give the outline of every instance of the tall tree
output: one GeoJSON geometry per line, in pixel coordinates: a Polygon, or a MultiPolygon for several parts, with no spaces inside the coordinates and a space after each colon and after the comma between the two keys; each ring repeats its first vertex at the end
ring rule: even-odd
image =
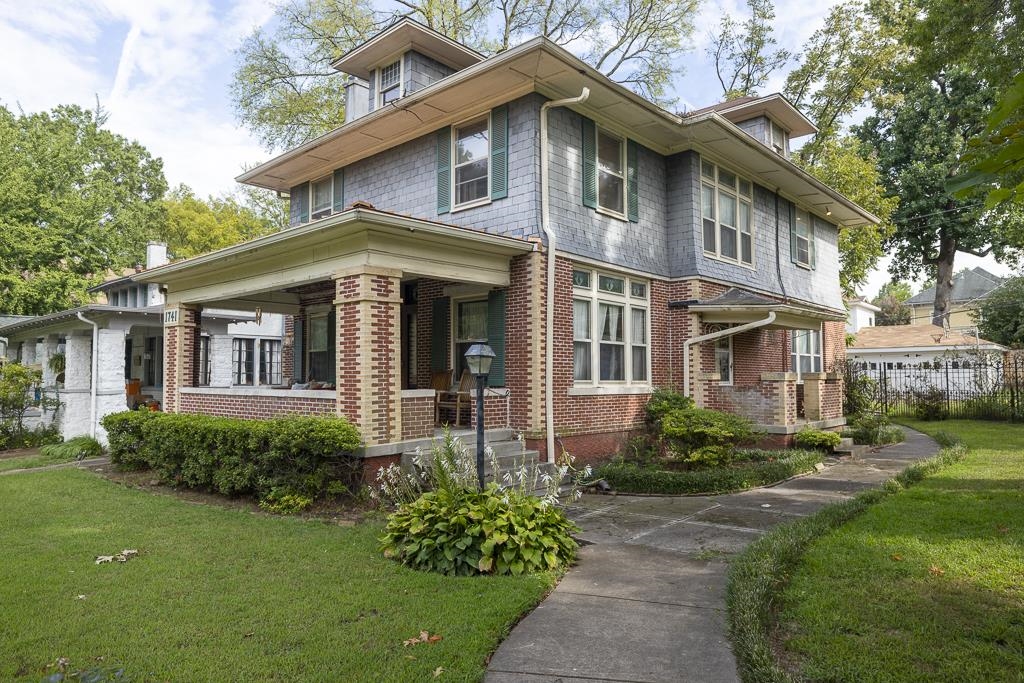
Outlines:
{"type": "Polygon", "coordinates": [[[718,33],[710,35],[711,42],[707,52],[714,64],[716,74],[726,100],[753,95],[765,84],[772,73],[785,65],[792,55],[789,51],[777,47],[777,41],[773,34],[772,23],[775,17],[775,10],[771,0],[746,0],[750,15],[745,21],[739,22],[727,13],[722,17],[718,33]]]}
{"type": "Polygon", "coordinates": [[[157,234],[165,214],[161,200],[167,188],[160,159],[154,159],[145,148],[105,129],[106,116],[98,106],[94,112],[74,106],[60,106],[50,112],[16,115],[0,106],[0,306],[6,313],[43,314],[85,303],[88,299],[85,290],[109,269],[120,269],[142,261],[146,241],[157,234]]]}
{"type": "Polygon", "coordinates": [[[977,190],[967,197],[957,198],[946,190],[946,182],[956,174],[968,140],[983,128],[986,113],[992,106],[992,89],[969,70],[955,66],[927,81],[910,78],[889,86],[890,103],[865,121],[858,131],[861,138],[878,150],[888,192],[901,198],[900,206],[892,217],[897,230],[888,242],[893,256],[889,271],[896,277],[907,278],[923,274],[935,274],[936,296],[933,308],[933,323],[942,324],[949,311],[956,254],[960,252],[980,256],[992,253],[1001,258],[1013,258],[1016,252],[1005,236],[1019,229],[1020,211],[1000,209],[985,210],[982,191],[977,190]]]}
{"type": "Polygon", "coordinates": [[[877,326],[907,325],[911,323],[912,315],[912,309],[905,303],[913,294],[910,284],[901,281],[891,280],[882,286],[878,294],[871,302],[880,308],[880,312],[876,315],[875,322],[877,326]]]}
{"type": "Polygon", "coordinates": [[[167,243],[169,250],[175,257],[186,258],[229,246],[274,232],[280,229],[273,219],[261,216],[231,196],[200,199],[186,185],[180,185],[170,191],[165,201],[167,219],[160,236],[167,243]]]}

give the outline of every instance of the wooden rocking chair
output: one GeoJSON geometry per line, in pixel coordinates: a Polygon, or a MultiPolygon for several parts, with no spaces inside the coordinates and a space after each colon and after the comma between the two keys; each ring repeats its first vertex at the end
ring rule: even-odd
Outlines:
{"type": "Polygon", "coordinates": [[[461,418],[463,410],[467,410],[467,425],[469,421],[469,413],[473,405],[473,391],[474,377],[467,369],[462,375],[456,389],[442,392],[438,392],[436,400],[435,421],[440,422],[440,408],[455,410],[455,426],[462,426],[461,418]]]}

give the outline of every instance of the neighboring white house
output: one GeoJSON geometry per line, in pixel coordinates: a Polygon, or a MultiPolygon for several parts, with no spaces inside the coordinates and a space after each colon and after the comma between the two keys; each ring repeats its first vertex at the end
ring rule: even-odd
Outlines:
{"type": "MultiPolygon", "coordinates": [[[[145,403],[157,406],[162,398],[164,379],[164,294],[159,284],[139,285],[126,276],[105,282],[91,290],[107,301],[37,317],[11,317],[0,323],[0,339],[6,339],[5,359],[40,368],[43,376],[42,390],[59,399],[62,407],[55,413],[30,412],[29,426],[58,419],[64,439],[89,433],[104,442],[106,434],[98,422],[103,416],[145,403]],[[50,358],[63,353],[66,368],[61,378],[50,366],[50,358]],[[94,365],[93,347],[98,348],[94,365]]],[[[281,361],[285,328],[283,315],[209,309],[201,317],[202,340],[198,368],[198,382],[209,386],[281,385],[291,380],[283,376],[281,361]]],[[[168,263],[166,246],[152,243],[147,246],[147,269],[168,263]]]]}
{"type": "Polygon", "coordinates": [[[882,310],[877,306],[872,304],[861,297],[846,300],[848,312],[848,316],[846,324],[846,332],[855,334],[865,327],[871,327],[875,325],[876,315],[882,310]]]}
{"type": "Polygon", "coordinates": [[[866,326],[859,330],[852,345],[847,348],[847,359],[861,371],[892,389],[901,391],[927,386],[935,386],[968,393],[987,389],[1000,380],[1002,359],[1007,348],[964,331],[949,330],[935,325],[866,326]]]}

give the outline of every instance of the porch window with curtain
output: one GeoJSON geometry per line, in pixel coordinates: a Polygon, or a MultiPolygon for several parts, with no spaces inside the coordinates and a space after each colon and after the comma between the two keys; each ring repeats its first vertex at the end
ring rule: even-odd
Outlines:
{"type": "Polygon", "coordinates": [[[465,357],[466,352],[473,343],[488,343],[487,326],[487,300],[458,302],[455,338],[456,365],[459,369],[459,376],[467,367],[465,357]]]}
{"type": "Polygon", "coordinates": [[[599,306],[600,348],[600,380],[625,381],[624,355],[625,349],[623,327],[623,307],[602,303],[599,306]]]}
{"type": "Polygon", "coordinates": [[[207,335],[200,336],[199,351],[199,365],[198,384],[201,386],[208,386],[210,382],[212,366],[211,363],[211,338],[207,335]]]}
{"type": "Polygon", "coordinates": [[[307,379],[322,382],[333,383],[335,379],[335,356],[333,348],[334,333],[332,329],[334,317],[331,312],[319,314],[311,314],[308,319],[307,342],[307,379]]]}
{"type": "Polygon", "coordinates": [[[591,357],[592,353],[591,330],[591,305],[589,301],[574,300],[573,318],[574,340],[574,381],[591,380],[591,357]]]}

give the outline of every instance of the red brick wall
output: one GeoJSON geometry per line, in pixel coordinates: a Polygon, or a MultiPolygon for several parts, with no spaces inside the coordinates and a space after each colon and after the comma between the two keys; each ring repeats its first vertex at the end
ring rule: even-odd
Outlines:
{"type": "MultiPolygon", "coordinates": [[[[453,283],[444,281],[425,279],[418,279],[416,293],[417,358],[417,365],[416,372],[419,389],[429,388],[432,371],[432,340],[435,333],[433,326],[433,301],[443,296],[443,288],[453,283]]],[[[450,317],[444,329],[436,332],[443,334],[446,348],[450,347],[450,317]]]]}
{"type": "Polygon", "coordinates": [[[534,402],[542,404],[543,389],[544,327],[544,313],[543,304],[546,292],[546,263],[544,255],[538,252],[513,257],[510,264],[510,285],[506,293],[506,335],[505,364],[506,386],[509,390],[510,425],[519,430],[527,431],[532,424],[542,424],[542,414],[534,414],[534,402]],[[536,328],[532,322],[535,316],[540,319],[536,328]],[[541,363],[541,367],[534,367],[536,358],[541,363]]]}
{"type": "Polygon", "coordinates": [[[396,418],[400,415],[401,407],[399,395],[396,390],[400,388],[400,303],[396,301],[400,296],[400,280],[395,277],[374,274],[371,278],[371,294],[381,300],[370,303],[371,337],[369,341],[371,348],[369,368],[361,368],[362,381],[371,383],[373,414],[363,416],[363,427],[368,437],[372,435],[380,444],[401,439],[396,418]]]}
{"type": "Polygon", "coordinates": [[[290,385],[293,382],[298,382],[302,380],[294,378],[294,358],[296,343],[295,336],[294,317],[290,315],[285,315],[283,319],[284,334],[282,342],[281,363],[283,380],[290,385]]]}
{"type": "MultiPolygon", "coordinates": [[[[510,399],[506,396],[489,393],[485,390],[484,405],[484,423],[485,429],[498,429],[507,428],[512,426],[509,419],[510,409],[510,399]]],[[[470,414],[470,429],[476,429],[476,411],[475,388],[474,397],[470,414]]]]}
{"type": "Polygon", "coordinates": [[[218,416],[257,419],[263,419],[291,415],[308,415],[335,416],[335,400],[333,395],[326,391],[327,395],[323,398],[271,396],[194,393],[180,393],[180,413],[199,413],[218,416]]]}
{"type": "Polygon", "coordinates": [[[359,425],[365,437],[367,430],[361,419],[359,397],[361,377],[357,336],[354,332],[359,324],[359,309],[357,299],[359,292],[360,276],[351,276],[336,280],[336,299],[342,303],[336,306],[336,346],[337,364],[336,369],[337,405],[338,414],[343,415],[359,425]]]}
{"type": "Polygon", "coordinates": [[[421,397],[402,397],[402,440],[432,437],[434,432],[435,416],[435,396],[429,396],[421,397]]]}
{"type": "Polygon", "coordinates": [[[178,400],[176,367],[178,348],[178,341],[180,326],[164,327],[164,352],[163,391],[163,404],[162,408],[164,412],[177,412],[178,400]]]}

